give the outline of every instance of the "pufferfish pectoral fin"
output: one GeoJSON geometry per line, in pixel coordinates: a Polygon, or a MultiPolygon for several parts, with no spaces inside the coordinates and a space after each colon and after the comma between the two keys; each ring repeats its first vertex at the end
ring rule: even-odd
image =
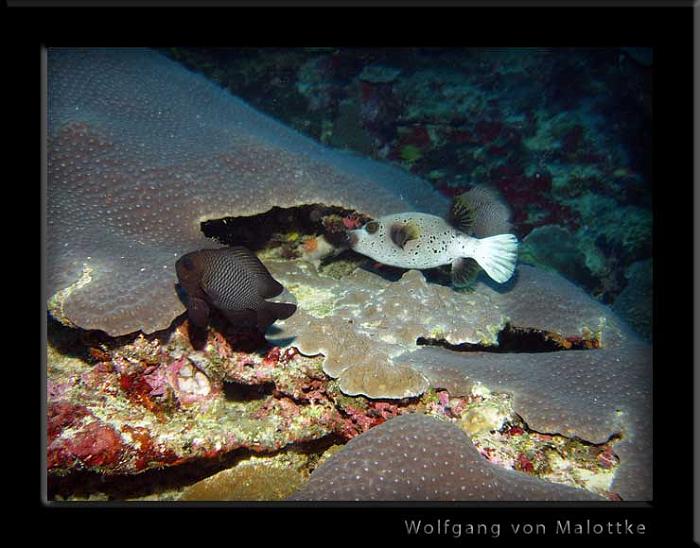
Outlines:
{"type": "Polygon", "coordinates": [[[192,324],[198,327],[206,327],[208,323],[210,311],[207,302],[200,298],[194,297],[190,297],[187,306],[188,318],[192,324]]]}
{"type": "Polygon", "coordinates": [[[418,238],[420,234],[420,228],[414,223],[409,222],[405,223],[394,223],[390,228],[390,236],[393,243],[402,249],[408,241],[413,240],[418,238]]]}
{"type": "Polygon", "coordinates": [[[451,277],[453,286],[459,288],[467,288],[472,286],[476,280],[480,268],[477,262],[471,258],[456,258],[451,264],[452,268],[451,273],[451,277]]]}
{"type": "Polygon", "coordinates": [[[454,198],[451,209],[449,219],[450,224],[466,234],[471,234],[474,227],[476,216],[476,212],[478,205],[471,200],[468,192],[454,198]]]}

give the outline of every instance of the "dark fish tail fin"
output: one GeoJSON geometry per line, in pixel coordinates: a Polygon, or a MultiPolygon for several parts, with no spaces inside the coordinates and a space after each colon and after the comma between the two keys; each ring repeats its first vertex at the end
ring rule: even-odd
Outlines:
{"type": "Polygon", "coordinates": [[[257,325],[259,329],[264,330],[277,320],[283,320],[291,316],[295,312],[297,307],[295,304],[288,303],[264,302],[266,303],[257,310],[257,325]]]}

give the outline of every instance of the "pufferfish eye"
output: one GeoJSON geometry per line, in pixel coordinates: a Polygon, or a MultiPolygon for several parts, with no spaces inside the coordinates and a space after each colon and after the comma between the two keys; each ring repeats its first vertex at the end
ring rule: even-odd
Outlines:
{"type": "Polygon", "coordinates": [[[376,221],[370,221],[365,225],[365,229],[369,234],[373,234],[377,231],[379,227],[379,223],[376,221]]]}

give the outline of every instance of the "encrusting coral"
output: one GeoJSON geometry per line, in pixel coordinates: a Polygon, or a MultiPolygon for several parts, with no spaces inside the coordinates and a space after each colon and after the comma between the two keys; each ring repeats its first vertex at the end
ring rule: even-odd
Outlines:
{"type": "Polygon", "coordinates": [[[415,270],[406,272],[398,282],[391,282],[376,274],[360,269],[338,280],[319,275],[310,264],[302,262],[291,264],[269,262],[270,271],[297,297],[298,310],[292,317],[277,323],[269,338],[281,344],[292,344],[306,355],[324,354],[323,371],[338,380],[341,391],[350,395],[363,394],[373,398],[400,398],[420,395],[430,386],[425,376],[395,357],[418,349],[417,340],[421,337],[432,337],[453,343],[496,344],[498,332],[505,326],[506,318],[498,303],[498,292],[484,285],[471,294],[460,294],[445,286],[427,283],[422,273],[415,270]]]}

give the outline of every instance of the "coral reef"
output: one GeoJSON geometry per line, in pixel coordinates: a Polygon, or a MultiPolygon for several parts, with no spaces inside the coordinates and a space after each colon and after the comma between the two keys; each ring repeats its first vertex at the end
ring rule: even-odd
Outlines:
{"type": "Polygon", "coordinates": [[[651,347],[628,329],[620,316],[646,336],[650,332],[651,222],[645,149],[650,108],[646,52],[622,50],[559,53],[548,50],[355,50],[311,48],[300,50],[246,50],[195,55],[227,87],[259,108],[269,98],[273,114],[322,141],[403,165],[402,169],[326,148],[263,115],[223,89],[151,50],[49,50],[49,310],[60,323],[49,318],[47,461],[51,499],[281,500],[300,487],[292,499],[471,500],[647,500],[651,498],[651,347]],[[489,182],[513,209],[513,229],[525,242],[523,258],[569,277],[612,310],[557,274],[521,264],[507,286],[497,287],[482,276],[469,291],[453,291],[440,270],[419,272],[382,267],[337,249],[338,237],[373,217],[412,209],[445,216],[450,197],[489,182]],[[175,287],[175,259],[190,250],[219,245],[201,233],[230,245],[249,245],[298,302],[298,312],[262,333],[237,329],[216,317],[197,342],[175,287]]]}
{"type": "Polygon", "coordinates": [[[481,456],[462,430],[446,421],[418,414],[411,414],[392,419],[349,442],[345,447],[316,469],[309,480],[290,500],[391,500],[398,501],[453,500],[604,500],[599,496],[575,488],[552,484],[525,474],[491,464],[481,456]]]}
{"type": "Polygon", "coordinates": [[[299,310],[293,317],[268,330],[269,345],[259,333],[237,331],[226,324],[214,324],[200,350],[192,346],[187,321],[166,335],[101,341],[97,334],[82,334],[88,361],[65,352],[65,344],[54,343],[49,352],[49,472],[53,477],[82,470],[108,475],[123,475],[218,458],[237,450],[268,453],[332,437],[346,441],[397,415],[420,412],[454,420],[497,463],[561,482],[561,473],[585,475],[586,465],[557,464],[562,456],[531,442],[537,432],[600,444],[615,439],[614,452],[620,460],[613,477],[598,474],[591,484],[631,501],[650,498],[651,352],[609,310],[560,277],[522,264],[513,287],[503,293],[481,283],[471,293],[459,293],[438,284],[427,284],[422,274],[411,270],[395,283],[362,268],[339,279],[318,274],[309,262],[268,260],[267,267],[297,298],[299,310]],[[495,351],[507,323],[547,332],[559,351],[495,351]],[[505,431],[514,425],[530,434],[514,446],[505,431]],[[393,400],[350,397],[342,392],[368,394],[393,400]],[[427,335],[435,345],[418,345],[418,339],[427,335]],[[472,350],[457,351],[458,343],[471,344],[472,350]]]}
{"type": "Polygon", "coordinates": [[[136,49],[50,49],[48,56],[48,291],[52,313],[62,321],[87,329],[99,329],[116,336],[141,330],[147,333],[166,328],[185,309],[175,290],[174,259],[191,250],[216,246],[201,235],[200,223],[213,218],[261,213],[275,206],[285,207],[316,203],[337,204],[375,215],[416,208],[443,216],[449,204],[426,183],[395,168],[324,147],[256,111],[210,81],[155,52],[136,49]]]}
{"type": "MultiPolygon", "coordinates": [[[[186,323],[177,328],[165,343],[140,336],[132,342],[109,350],[95,366],[74,358],[65,358],[50,347],[48,461],[49,473],[58,474],[76,470],[90,470],[106,474],[134,474],[150,469],[176,465],[199,458],[210,458],[241,448],[257,451],[274,451],[291,443],[318,439],[340,428],[341,418],[327,396],[320,397],[312,390],[314,379],[323,378],[318,359],[306,359],[292,351],[282,352],[277,348],[269,348],[267,352],[251,353],[251,342],[239,333],[228,339],[212,330],[203,351],[191,347],[186,323]],[[236,393],[235,387],[243,383],[252,389],[242,395],[236,393]],[[274,381],[280,375],[278,387],[274,381]]],[[[252,342],[252,349],[260,348],[259,336],[252,342]]]]}

